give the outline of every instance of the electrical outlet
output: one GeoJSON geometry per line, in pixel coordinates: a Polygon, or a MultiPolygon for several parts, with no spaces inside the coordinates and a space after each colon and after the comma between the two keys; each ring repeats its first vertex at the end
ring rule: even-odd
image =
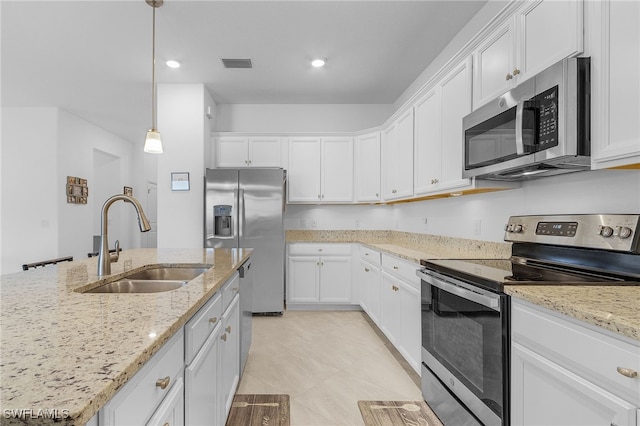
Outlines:
{"type": "Polygon", "coordinates": [[[360,222],[359,218],[357,218],[355,219],[355,223],[354,225],[355,229],[359,229],[360,227],[360,222]]]}
{"type": "Polygon", "coordinates": [[[318,226],[318,221],[315,219],[311,219],[311,228],[317,228],[318,226]]]}
{"type": "Polygon", "coordinates": [[[481,221],[480,219],[476,219],[474,223],[474,235],[476,236],[480,236],[481,234],[481,221]]]}
{"type": "Polygon", "coordinates": [[[307,219],[300,219],[300,228],[303,229],[307,229],[308,227],[308,223],[307,219]]]}

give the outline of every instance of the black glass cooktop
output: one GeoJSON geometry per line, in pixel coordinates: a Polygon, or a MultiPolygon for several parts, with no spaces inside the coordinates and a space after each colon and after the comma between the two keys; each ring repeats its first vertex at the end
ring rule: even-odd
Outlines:
{"type": "Polygon", "coordinates": [[[518,259],[438,259],[436,260],[422,260],[420,264],[427,269],[480,286],[493,291],[503,291],[504,285],[640,285],[639,281],[631,281],[611,275],[601,275],[586,271],[570,270],[565,268],[518,259]]]}

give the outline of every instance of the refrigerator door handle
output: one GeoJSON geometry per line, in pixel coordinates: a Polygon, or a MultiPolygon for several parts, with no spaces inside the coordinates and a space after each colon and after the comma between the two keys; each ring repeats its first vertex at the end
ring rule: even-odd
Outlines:
{"type": "Polygon", "coordinates": [[[244,231],[245,219],[245,206],[244,193],[245,193],[244,189],[238,189],[236,196],[236,202],[238,205],[237,213],[238,212],[239,223],[237,229],[237,234],[239,237],[239,247],[243,246],[244,231]]]}

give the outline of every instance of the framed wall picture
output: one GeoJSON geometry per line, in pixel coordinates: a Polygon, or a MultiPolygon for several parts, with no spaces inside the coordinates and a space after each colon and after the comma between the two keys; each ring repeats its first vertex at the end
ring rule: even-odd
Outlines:
{"type": "Polygon", "coordinates": [[[67,203],[74,204],[87,204],[88,190],[88,186],[87,179],[79,178],[80,177],[67,176],[66,183],[66,189],[67,203]]]}
{"type": "Polygon", "coordinates": [[[189,191],[190,189],[189,172],[171,172],[171,187],[172,191],[189,191]]]}

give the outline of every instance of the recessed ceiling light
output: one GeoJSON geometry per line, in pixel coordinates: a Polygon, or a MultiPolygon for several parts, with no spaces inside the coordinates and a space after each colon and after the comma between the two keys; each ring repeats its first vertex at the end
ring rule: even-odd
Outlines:
{"type": "Polygon", "coordinates": [[[326,59],[322,58],[318,58],[313,60],[312,60],[311,64],[312,66],[317,68],[322,67],[326,64],[326,59]]]}
{"type": "Polygon", "coordinates": [[[181,66],[181,62],[176,60],[167,60],[166,63],[167,67],[175,69],[178,68],[181,66]]]}

